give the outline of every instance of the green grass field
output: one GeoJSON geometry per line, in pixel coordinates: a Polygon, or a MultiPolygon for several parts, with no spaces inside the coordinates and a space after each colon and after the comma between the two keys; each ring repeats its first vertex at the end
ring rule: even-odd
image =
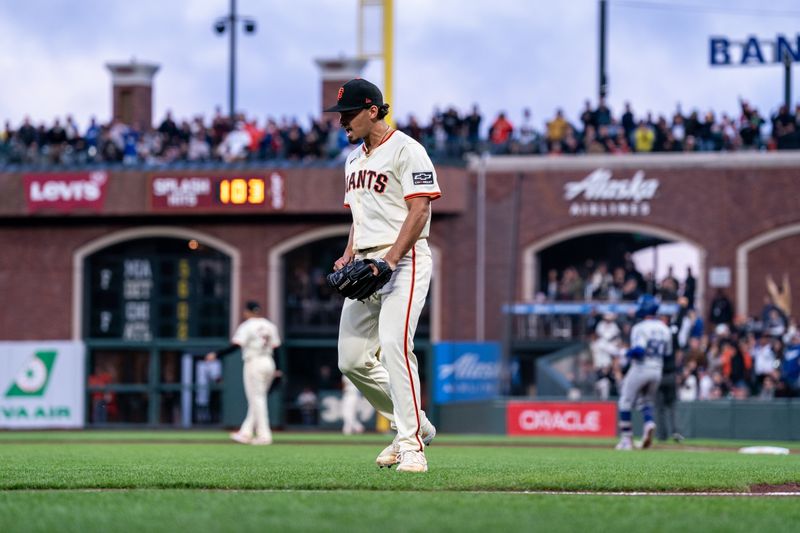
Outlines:
{"type": "Polygon", "coordinates": [[[335,434],[277,433],[273,446],[257,447],[232,444],[223,431],[201,432],[86,431],[82,432],[0,432],[0,531],[379,531],[383,532],[492,531],[622,531],[626,529],[663,531],[796,531],[800,522],[800,497],[746,497],[753,485],[799,485],[800,457],[797,444],[782,443],[794,452],[788,456],[742,455],[735,448],[753,442],[693,441],[684,445],[658,446],[651,451],[615,452],[610,440],[531,439],[478,436],[439,436],[427,453],[431,472],[420,476],[374,467],[374,457],[390,438],[382,435],[347,437],[335,434]],[[679,492],[687,495],[613,495],[619,492],[679,492]],[[738,492],[742,496],[702,495],[698,492],[738,492]],[[541,494],[543,490],[582,494],[541,494]]]}

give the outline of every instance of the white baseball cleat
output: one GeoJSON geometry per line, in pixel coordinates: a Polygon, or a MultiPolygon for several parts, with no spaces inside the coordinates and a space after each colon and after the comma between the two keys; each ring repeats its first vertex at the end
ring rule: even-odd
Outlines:
{"type": "Polygon", "coordinates": [[[421,436],[423,441],[423,443],[426,447],[430,446],[437,433],[436,428],[433,424],[429,422],[426,430],[421,432],[421,436]]]}
{"type": "MultiPolygon", "coordinates": [[[[376,459],[376,464],[381,468],[385,467],[390,468],[401,461],[399,457],[400,452],[397,435],[395,437],[392,443],[382,450],[376,459]]],[[[436,435],[436,429],[434,425],[429,422],[428,425],[421,433],[423,443],[426,447],[430,445],[436,435]]]]}
{"type": "Polygon", "coordinates": [[[273,442],[271,437],[259,437],[252,439],[250,442],[251,445],[269,445],[273,442]]]}
{"type": "Polygon", "coordinates": [[[250,437],[237,431],[238,432],[233,432],[229,434],[230,438],[235,441],[239,443],[246,444],[250,444],[252,440],[250,437]]]}
{"type": "Polygon", "coordinates": [[[409,472],[420,473],[427,472],[428,469],[427,462],[424,452],[410,450],[402,452],[398,455],[400,460],[397,469],[398,472],[409,472]]]}
{"type": "Polygon", "coordinates": [[[628,451],[633,450],[633,444],[630,438],[624,436],[615,447],[615,450],[628,451]]]}
{"type": "Polygon", "coordinates": [[[653,439],[655,433],[656,425],[654,422],[651,421],[644,424],[643,433],[643,437],[640,446],[643,449],[647,449],[652,445],[653,439]]]}

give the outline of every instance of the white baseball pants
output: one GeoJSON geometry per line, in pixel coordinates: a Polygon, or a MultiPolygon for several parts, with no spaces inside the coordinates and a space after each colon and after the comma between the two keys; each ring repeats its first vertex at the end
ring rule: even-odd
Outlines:
{"type": "Polygon", "coordinates": [[[272,435],[268,420],[267,394],[274,377],[275,369],[274,358],[267,356],[249,358],[244,361],[243,373],[244,387],[248,404],[247,415],[239,430],[242,435],[252,436],[255,432],[255,437],[261,439],[271,439],[272,435]]]}
{"type": "MultiPolygon", "coordinates": [[[[426,299],[432,272],[431,253],[426,240],[420,240],[399,263],[390,281],[377,293],[363,302],[346,298],[342,312],[339,336],[339,369],[351,380],[378,412],[393,422],[397,429],[400,451],[414,450],[424,451],[420,429],[430,424],[421,408],[418,363],[413,351],[415,330],[426,299]]],[[[363,255],[356,255],[357,259],[383,257],[390,247],[386,247],[363,255]]]]}

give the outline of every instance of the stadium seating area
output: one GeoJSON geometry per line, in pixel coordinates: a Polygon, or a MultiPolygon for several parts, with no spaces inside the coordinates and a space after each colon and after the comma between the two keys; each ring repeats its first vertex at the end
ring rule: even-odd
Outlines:
{"type": "MultiPolygon", "coordinates": [[[[782,106],[768,121],[753,107],[742,100],[739,116],[695,111],[685,113],[679,109],[670,117],[637,114],[628,104],[621,114],[615,114],[601,101],[595,108],[588,100],[578,122],[570,123],[560,109],[540,127],[536,127],[530,111],[525,108],[521,121],[514,123],[502,112],[488,126],[477,105],[468,113],[461,113],[454,107],[435,111],[425,124],[413,116],[398,119],[398,127],[423,143],[436,160],[459,160],[466,153],[488,151],[495,154],[548,154],[721,151],[794,149],[800,147],[800,104],[794,113],[782,106]]],[[[256,120],[240,115],[234,122],[218,109],[210,121],[201,115],[188,119],[176,119],[168,112],[156,128],[142,128],[116,121],[103,125],[94,120],[82,130],[69,115],[50,124],[35,124],[26,118],[20,125],[6,121],[0,133],[0,165],[34,165],[135,164],[158,165],[180,163],[271,161],[335,161],[349,146],[333,114],[312,120],[304,127],[294,118],[256,120]]]]}
{"type": "MultiPolygon", "coordinates": [[[[789,300],[782,297],[788,279],[768,290],[767,301],[759,316],[738,317],[733,314],[733,305],[723,291],[717,291],[706,316],[694,308],[696,280],[689,269],[682,281],[677,279],[671,268],[665,278],[657,281],[650,272],[640,273],[628,253],[624,263],[610,268],[606,262],[590,260],[581,265],[569,266],[562,271],[550,270],[537,301],[562,303],[633,302],[642,294],[655,294],[664,302],[679,302],[678,311],[669,316],[676,353],[676,377],[680,401],[710,400],[723,398],[740,399],[755,397],[765,399],[800,396],[800,330],[792,319],[789,300]]],[[[577,369],[572,383],[583,395],[607,397],[616,395],[622,379],[621,359],[617,358],[627,350],[633,317],[625,314],[591,313],[583,317],[551,315],[541,318],[550,333],[562,331],[572,338],[583,338],[590,342],[592,358],[583,360],[583,366],[577,369]]]]}

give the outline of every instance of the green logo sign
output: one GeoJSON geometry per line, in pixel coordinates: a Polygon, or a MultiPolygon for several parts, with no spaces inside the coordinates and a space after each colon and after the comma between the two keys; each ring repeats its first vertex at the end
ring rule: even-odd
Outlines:
{"type": "Polygon", "coordinates": [[[18,372],[13,382],[6,393],[6,397],[42,397],[46,390],[57,353],[56,351],[37,351],[18,372]]]}

